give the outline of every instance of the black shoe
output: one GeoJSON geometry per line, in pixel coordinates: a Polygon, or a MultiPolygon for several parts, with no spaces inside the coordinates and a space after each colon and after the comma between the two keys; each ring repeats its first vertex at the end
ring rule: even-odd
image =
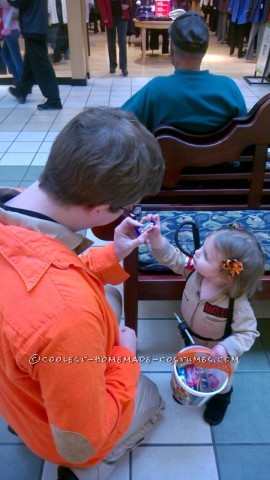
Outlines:
{"type": "Polygon", "coordinates": [[[222,422],[226,413],[228,407],[230,403],[231,395],[233,391],[232,387],[231,390],[224,394],[220,393],[213,396],[208,402],[203,417],[206,422],[211,425],[217,425],[222,422]]]}
{"type": "Polygon", "coordinates": [[[9,87],[9,93],[14,97],[15,97],[18,102],[18,103],[23,104],[26,102],[26,96],[21,95],[16,87],[9,87]]]}
{"type": "Polygon", "coordinates": [[[245,57],[245,56],[247,52],[246,50],[243,50],[239,52],[238,50],[238,58],[242,58],[245,57]]]}
{"type": "Polygon", "coordinates": [[[173,394],[172,393],[173,400],[179,404],[183,405],[183,403],[179,401],[175,395],[173,394]]]}
{"type": "Polygon", "coordinates": [[[59,466],[57,471],[58,475],[58,476],[57,480],[79,480],[77,476],[68,468],[67,467],[59,466]]]}
{"type": "Polygon", "coordinates": [[[122,73],[124,77],[128,76],[128,72],[127,69],[122,69],[122,73]]]}
{"type": "Polygon", "coordinates": [[[110,73],[113,74],[117,71],[116,70],[115,68],[110,68],[110,73]]]}
{"type": "Polygon", "coordinates": [[[18,435],[12,427],[8,425],[8,427],[7,428],[10,433],[16,436],[18,436],[18,435]]]}
{"type": "Polygon", "coordinates": [[[52,110],[61,110],[63,108],[61,103],[60,101],[58,102],[53,103],[48,100],[45,103],[37,105],[37,109],[41,111],[52,110]]]}

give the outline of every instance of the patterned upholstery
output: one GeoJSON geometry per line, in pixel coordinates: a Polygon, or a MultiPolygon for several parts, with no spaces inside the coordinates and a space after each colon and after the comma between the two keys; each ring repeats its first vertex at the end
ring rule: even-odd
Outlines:
{"type": "MultiPolygon", "coordinates": [[[[159,213],[162,227],[162,234],[167,237],[170,242],[174,244],[175,231],[179,224],[185,221],[194,221],[199,227],[202,244],[207,233],[223,226],[227,226],[232,223],[237,223],[238,225],[251,231],[255,234],[265,254],[266,260],[265,271],[270,271],[270,211],[264,210],[220,211],[170,211],[150,212],[153,213],[159,213]]],[[[151,254],[151,249],[147,246],[142,246],[139,250],[139,263],[141,271],[160,271],[169,269],[158,264],[151,254]]],[[[181,244],[188,249],[192,246],[192,235],[190,230],[184,230],[181,234],[181,244]]],[[[143,211],[142,215],[148,213],[143,211]]]]}

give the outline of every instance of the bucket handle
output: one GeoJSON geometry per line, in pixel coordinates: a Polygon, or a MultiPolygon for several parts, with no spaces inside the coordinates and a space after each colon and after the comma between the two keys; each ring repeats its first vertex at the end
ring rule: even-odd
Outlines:
{"type": "Polygon", "coordinates": [[[202,346],[196,346],[196,348],[190,348],[188,352],[182,352],[184,353],[178,352],[175,356],[174,363],[183,364],[183,365],[188,363],[195,364],[204,368],[209,369],[213,368],[221,370],[225,372],[230,376],[232,375],[232,368],[230,362],[222,361],[218,361],[213,357],[210,357],[207,353],[202,351],[202,346]],[[212,358],[212,362],[210,359],[212,358]]]}

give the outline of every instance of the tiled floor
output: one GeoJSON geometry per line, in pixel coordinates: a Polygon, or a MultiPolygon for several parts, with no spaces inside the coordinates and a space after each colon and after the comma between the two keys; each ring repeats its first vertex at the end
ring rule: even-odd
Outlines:
{"type": "MultiPolygon", "coordinates": [[[[225,420],[221,425],[211,428],[202,419],[202,408],[180,406],[172,400],[169,383],[172,368],[169,362],[158,360],[142,364],[142,370],[157,383],[166,402],[166,412],[160,424],[138,449],[122,460],[111,479],[116,480],[190,480],[197,478],[204,480],[254,480],[258,475],[261,480],[268,480],[270,468],[270,355],[269,302],[256,303],[256,312],[260,318],[259,327],[261,334],[251,352],[245,355],[235,376],[233,400],[225,420]]],[[[43,99],[37,86],[25,105],[18,105],[7,93],[7,87],[0,86],[0,185],[27,187],[37,177],[46,161],[50,147],[57,134],[69,120],[87,106],[100,105],[120,106],[129,96],[147,82],[149,78],[92,78],[86,87],[61,86],[61,97],[65,106],[61,112],[38,112],[35,105],[43,99]]],[[[152,302],[142,302],[140,306],[139,335],[139,355],[151,356],[155,359],[168,358],[179,349],[176,321],[172,317],[172,312],[180,307],[176,301],[157,305],[152,302]]],[[[56,480],[54,469],[32,454],[20,440],[8,432],[3,419],[0,423],[0,478],[4,480],[56,480]]],[[[250,86],[242,79],[236,79],[250,109],[260,97],[270,92],[270,84],[250,86]]]]}

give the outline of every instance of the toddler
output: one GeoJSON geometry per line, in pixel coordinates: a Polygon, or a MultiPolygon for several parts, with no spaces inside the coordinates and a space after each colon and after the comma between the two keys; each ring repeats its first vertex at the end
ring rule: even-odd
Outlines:
{"type": "MultiPolygon", "coordinates": [[[[264,272],[264,257],[261,247],[254,234],[236,225],[219,229],[208,234],[203,245],[195,253],[192,262],[161,235],[160,220],[158,215],[148,215],[142,218],[141,223],[152,220],[156,223],[154,227],[148,234],[148,238],[151,245],[153,255],[159,263],[168,267],[176,273],[184,275],[187,279],[183,295],[181,307],[183,319],[187,324],[196,344],[210,347],[212,357],[238,357],[251,348],[258,334],[256,318],[248,299],[254,294],[260,284],[260,279],[264,272]],[[228,326],[230,315],[232,322],[228,326]],[[194,264],[190,270],[190,263],[194,264]]],[[[221,393],[215,395],[208,401],[204,414],[205,421],[212,425],[217,425],[223,420],[232,395],[232,378],[221,393]]],[[[236,370],[237,362],[232,362],[232,369],[236,370]]]]}

